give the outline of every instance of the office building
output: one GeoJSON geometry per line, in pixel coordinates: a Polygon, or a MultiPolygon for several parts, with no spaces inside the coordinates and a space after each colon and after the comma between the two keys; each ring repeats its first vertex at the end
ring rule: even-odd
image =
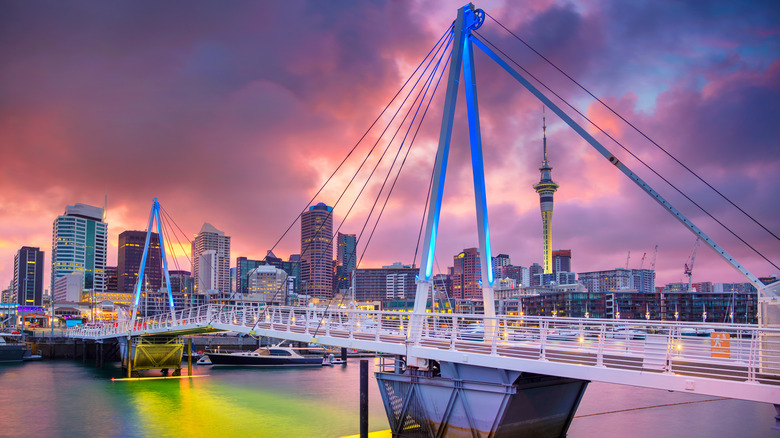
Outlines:
{"type": "Polygon", "coordinates": [[[344,234],[339,232],[337,235],[337,257],[336,272],[337,290],[344,291],[350,287],[351,281],[351,273],[356,269],[357,263],[357,259],[356,246],[357,242],[355,234],[344,234]]]}
{"type": "Polygon", "coordinates": [[[54,302],[57,303],[67,302],[76,303],[82,301],[82,293],[84,290],[84,277],[83,272],[71,272],[73,273],[64,274],[56,278],[53,289],[54,302]]]}
{"type": "Polygon", "coordinates": [[[231,238],[224,233],[208,223],[204,223],[200,231],[192,243],[192,256],[194,285],[196,294],[213,294],[218,292],[229,294],[231,289],[230,282],[230,246],[231,238]]]}
{"type": "Polygon", "coordinates": [[[247,280],[249,272],[254,269],[263,264],[263,260],[253,260],[243,256],[237,258],[236,265],[236,292],[244,294],[248,292],[247,285],[247,280]]]}
{"type": "Polygon", "coordinates": [[[480,256],[477,248],[467,248],[454,257],[453,273],[452,277],[453,289],[453,298],[464,300],[482,300],[480,256]]]}
{"type": "Polygon", "coordinates": [[[41,306],[43,293],[43,273],[44,253],[36,247],[30,247],[24,246],[18,250],[14,258],[14,265],[13,288],[16,299],[16,303],[22,306],[41,306]]]}
{"type": "Polygon", "coordinates": [[[78,203],[75,205],[66,207],[65,213],[57,218],[53,224],[51,284],[51,290],[54,290],[55,279],[71,273],[80,273],[83,277],[83,288],[101,292],[105,292],[105,272],[107,249],[107,225],[104,221],[104,209],[78,203]]]}
{"type": "MultiPolygon", "coordinates": [[[[147,235],[147,231],[123,231],[118,238],[117,289],[122,292],[135,292],[147,235]]],[[[149,247],[146,260],[142,290],[159,291],[163,283],[162,259],[158,233],[151,233],[149,247]]]]}
{"type": "Polygon", "coordinates": [[[620,291],[625,290],[633,290],[644,293],[651,293],[655,292],[655,271],[648,269],[628,269],[619,268],[612,270],[587,272],[578,274],[578,281],[590,292],[598,292],[603,293],[620,291]]]}
{"type": "Polygon", "coordinates": [[[333,294],[333,228],[332,207],[328,206],[323,203],[318,203],[302,214],[301,219],[301,284],[300,289],[302,294],[317,297],[331,298],[333,294]]]}
{"type": "Polygon", "coordinates": [[[552,272],[571,272],[571,249],[567,250],[557,250],[552,252],[552,272]]]}
{"type": "Polygon", "coordinates": [[[352,277],[352,284],[356,301],[378,301],[385,302],[397,300],[414,300],[416,295],[416,277],[419,272],[418,268],[413,268],[409,265],[403,265],[399,263],[379,268],[364,268],[356,269],[352,277]]]}
{"type": "Polygon", "coordinates": [[[106,266],[105,270],[105,274],[106,292],[118,292],[118,273],[117,266],[106,266]]]}

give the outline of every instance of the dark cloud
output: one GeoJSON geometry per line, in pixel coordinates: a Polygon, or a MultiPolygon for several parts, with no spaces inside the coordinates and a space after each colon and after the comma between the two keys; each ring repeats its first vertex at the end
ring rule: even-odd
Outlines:
{"type": "MultiPolygon", "coordinates": [[[[456,10],[410,2],[163,2],[5,2],[0,7],[0,145],[4,162],[0,174],[0,282],[7,281],[13,251],[25,244],[49,246],[51,221],[70,203],[100,204],[108,192],[111,239],[124,229],[143,227],[152,196],[156,196],[186,233],[195,233],[206,220],[233,236],[233,256],[262,257],[297,215],[452,20],[456,10]]],[[[522,9],[509,2],[488,12],[606,100],[776,231],[780,228],[776,203],[770,202],[779,183],[776,121],[779,117],[778,9],[773,3],[705,4],[698,2],[633,3],[629,2],[540,3],[522,9]]],[[[548,111],[548,136],[554,179],[561,184],[556,200],[554,246],[575,251],[575,270],[609,269],[625,263],[625,252],[648,252],[659,244],[659,280],[675,281],[693,242],[685,231],[548,111]]],[[[538,180],[541,155],[541,105],[479,51],[476,60],[493,248],[525,266],[541,259],[538,197],[530,187],[538,180]]],[[[412,260],[441,120],[442,83],[366,255],[367,266],[412,260]]],[[[437,258],[443,271],[458,251],[477,243],[464,94],[459,93],[437,258]]],[[[676,166],[597,107],[562,76],[488,19],[480,33],[577,107],[585,111],[653,165],[688,185],[691,181],[676,166]]],[[[342,232],[359,233],[395,148],[391,148],[366,196],[343,226],[342,232]]],[[[721,210],[706,189],[695,185],[690,192],[732,225],[743,226],[733,209],[721,210]]],[[[742,231],[758,247],[778,260],[777,246],[753,225],[742,231]]],[[[276,251],[279,256],[300,251],[296,226],[276,251]]],[[[735,251],[760,274],[773,270],[749,252],[735,251]]],[[[713,261],[713,269],[701,264],[703,277],[722,281],[723,262],[713,261]]],[[[703,220],[709,232],[739,247],[692,207],[684,211],[703,220]]],[[[341,188],[329,188],[316,200],[334,204],[341,188]]],[[[351,201],[347,196],[335,212],[341,222],[351,201]]],[[[343,187],[357,163],[334,178],[343,187]]],[[[361,157],[374,141],[368,138],[355,155],[361,157]]],[[[654,177],[639,166],[638,172],[656,185],[654,177]]],[[[663,193],[678,201],[679,196],[665,187],[663,193]]]]}

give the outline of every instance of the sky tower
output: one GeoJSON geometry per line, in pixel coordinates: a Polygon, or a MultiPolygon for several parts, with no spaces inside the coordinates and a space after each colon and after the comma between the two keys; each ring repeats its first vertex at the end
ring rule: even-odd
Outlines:
{"type": "Polygon", "coordinates": [[[541,174],[541,178],[540,182],[533,186],[540,197],[540,205],[543,224],[543,228],[544,274],[552,273],[551,227],[551,222],[553,210],[553,197],[559,185],[552,181],[551,174],[552,168],[548,161],[546,139],[546,122],[543,108],[543,158],[542,165],[539,169],[541,174]]]}

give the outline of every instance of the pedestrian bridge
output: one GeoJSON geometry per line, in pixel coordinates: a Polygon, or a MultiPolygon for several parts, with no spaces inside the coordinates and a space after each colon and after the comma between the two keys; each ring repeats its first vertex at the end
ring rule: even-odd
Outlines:
{"type": "Polygon", "coordinates": [[[416,320],[411,312],[367,311],[340,308],[278,307],[263,309],[255,307],[207,305],[122,323],[113,323],[74,328],[68,333],[71,337],[96,341],[114,338],[161,335],[183,335],[222,331],[227,331],[404,356],[579,379],[717,396],[771,403],[780,402],[780,328],[763,328],[753,325],[719,324],[682,322],[517,316],[497,316],[427,313],[416,320]]]}

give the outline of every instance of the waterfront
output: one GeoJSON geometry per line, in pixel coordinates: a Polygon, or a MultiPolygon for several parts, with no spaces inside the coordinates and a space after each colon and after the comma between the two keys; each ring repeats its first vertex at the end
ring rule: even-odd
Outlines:
{"type": "MultiPolygon", "coordinates": [[[[337,437],[359,433],[359,368],[357,359],[351,359],[347,367],[257,369],[253,368],[230,368],[194,367],[194,375],[209,375],[203,378],[112,382],[111,377],[122,377],[115,363],[103,369],[66,360],[0,366],[0,436],[48,436],[122,437],[173,436],[337,437]]],[[[774,408],[767,404],[717,398],[606,384],[593,383],[586,392],[568,436],[588,438],[610,436],[654,437],[729,436],[773,437],[780,434],[770,429],[774,424],[774,408]]],[[[388,425],[375,379],[371,378],[369,385],[369,431],[387,430],[388,425]]]]}

